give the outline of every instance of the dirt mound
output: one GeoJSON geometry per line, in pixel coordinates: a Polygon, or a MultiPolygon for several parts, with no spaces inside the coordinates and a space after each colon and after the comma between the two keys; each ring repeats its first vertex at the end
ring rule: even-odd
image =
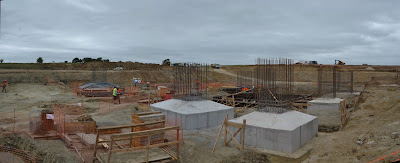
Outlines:
{"type": "Polygon", "coordinates": [[[269,163],[270,161],[268,158],[267,154],[259,152],[252,151],[248,150],[249,151],[245,151],[242,155],[236,155],[225,160],[221,161],[221,163],[241,163],[245,162],[258,163],[269,163]]]}
{"type": "Polygon", "coordinates": [[[386,77],[374,77],[370,80],[372,81],[367,82],[366,85],[367,86],[378,86],[383,85],[396,84],[397,78],[395,77],[390,78],[386,77]]]}
{"type": "Polygon", "coordinates": [[[371,67],[368,67],[364,70],[375,70],[375,69],[371,67]]]}

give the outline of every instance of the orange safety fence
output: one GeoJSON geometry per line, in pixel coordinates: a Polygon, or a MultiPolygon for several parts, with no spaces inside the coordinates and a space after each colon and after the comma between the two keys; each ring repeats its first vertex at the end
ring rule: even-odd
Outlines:
{"type": "Polygon", "coordinates": [[[54,113],[54,120],[56,124],[56,130],[59,135],[66,134],[87,133],[95,133],[96,129],[96,122],[89,117],[85,117],[83,110],[83,103],[79,103],[74,105],[68,104],[54,104],[52,105],[52,109],[54,113]]]}
{"type": "MultiPolygon", "coordinates": [[[[121,96],[115,100],[114,101],[114,97],[104,97],[100,99],[96,102],[93,102],[93,105],[98,105],[98,113],[100,114],[104,114],[123,109],[128,108],[133,108],[137,106],[138,105],[136,105],[139,99],[139,97],[133,96],[121,96]]],[[[142,97],[145,99],[147,99],[147,97],[142,97]]]]}
{"type": "Polygon", "coordinates": [[[89,145],[90,144],[86,145],[87,142],[83,140],[79,136],[79,134],[89,135],[93,135],[96,131],[96,121],[93,120],[90,115],[85,115],[83,109],[83,102],[80,102],[76,104],[53,104],[52,109],[54,112],[54,121],[56,125],[56,129],[55,129],[57,133],[64,142],[66,146],[70,148],[74,151],[74,155],[82,162],[86,162],[91,159],[91,155],[92,153],[89,145]]]}
{"type": "Polygon", "coordinates": [[[400,150],[398,151],[396,151],[390,154],[379,158],[368,163],[381,162],[385,160],[386,159],[390,159],[387,157],[393,158],[390,156],[394,156],[393,160],[394,159],[392,162],[395,162],[400,161],[400,150]],[[397,154],[397,158],[396,156],[397,154]]]}
{"type": "Polygon", "coordinates": [[[2,155],[0,162],[1,161],[8,162],[12,162],[16,161],[16,157],[20,158],[23,161],[27,163],[36,163],[36,160],[34,156],[31,156],[30,152],[14,148],[14,147],[0,145],[0,152],[6,152],[11,154],[13,155],[2,155]]]}

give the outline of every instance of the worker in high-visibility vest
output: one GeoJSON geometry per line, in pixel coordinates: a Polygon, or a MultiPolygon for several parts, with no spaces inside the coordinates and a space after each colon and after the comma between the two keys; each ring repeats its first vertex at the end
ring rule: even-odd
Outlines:
{"type": "Polygon", "coordinates": [[[8,85],[7,80],[4,80],[2,83],[2,88],[3,86],[2,92],[3,92],[7,93],[7,89],[8,85]]]}
{"type": "Polygon", "coordinates": [[[117,87],[114,87],[112,94],[113,96],[113,103],[116,104],[116,100],[118,99],[118,95],[116,94],[118,94],[117,87]]]}
{"type": "Polygon", "coordinates": [[[149,88],[150,86],[150,82],[148,80],[146,83],[146,87],[149,88]]]}
{"type": "Polygon", "coordinates": [[[121,91],[119,86],[117,86],[117,97],[119,104],[121,104],[120,99],[121,91]]]}

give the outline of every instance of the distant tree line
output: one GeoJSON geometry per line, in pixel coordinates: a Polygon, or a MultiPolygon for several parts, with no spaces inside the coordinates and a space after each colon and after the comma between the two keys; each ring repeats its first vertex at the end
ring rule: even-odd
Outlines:
{"type": "Polygon", "coordinates": [[[94,58],[86,57],[82,59],[76,58],[75,57],[72,61],[72,63],[80,63],[95,62],[110,62],[109,59],[103,59],[102,57],[96,58],[98,59],[94,58]]]}
{"type": "Polygon", "coordinates": [[[40,57],[36,59],[38,60],[35,62],[39,63],[43,63],[43,59],[44,58],[40,57]]]}

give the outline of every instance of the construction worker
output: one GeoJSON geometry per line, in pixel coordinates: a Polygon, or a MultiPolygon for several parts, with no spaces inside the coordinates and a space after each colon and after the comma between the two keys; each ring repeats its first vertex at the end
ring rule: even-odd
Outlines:
{"type": "Polygon", "coordinates": [[[197,77],[196,80],[196,89],[199,89],[199,83],[197,77]]]}
{"type": "Polygon", "coordinates": [[[242,87],[242,91],[245,91],[245,87],[243,85],[242,87]]]}
{"type": "Polygon", "coordinates": [[[138,82],[137,78],[135,78],[134,77],[133,82],[136,88],[137,81],[138,82]]]}
{"type": "Polygon", "coordinates": [[[157,89],[157,84],[155,83],[153,84],[155,89],[157,89]]]}
{"type": "Polygon", "coordinates": [[[7,86],[8,88],[7,80],[4,80],[2,83],[2,88],[3,86],[2,92],[8,93],[7,92],[7,86]]]}
{"type": "Polygon", "coordinates": [[[113,103],[116,104],[116,100],[118,99],[118,95],[116,94],[118,94],[117,87],[114,87],[112,94],[113,96],[113,103]]]}
{"type": "Polygon", "coordinates": [[[119,86],[117,86],[117,97],[119,104],[121,104],[120,99],[121,91],[119,86]]]}

